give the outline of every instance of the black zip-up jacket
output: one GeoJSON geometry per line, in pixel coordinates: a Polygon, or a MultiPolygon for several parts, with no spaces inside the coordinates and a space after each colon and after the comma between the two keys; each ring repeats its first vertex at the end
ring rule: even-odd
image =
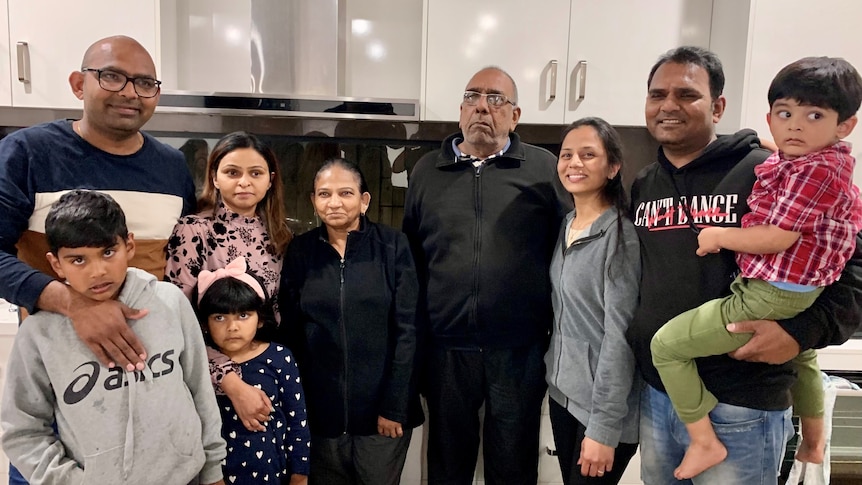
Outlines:
{"type": "MultiPolygon", "coordinates": [[[[743,214],[749,211],[746,201],[755,181],[754,167],[767,158],[769,152],[761,148],[755,131],[743,130],[733,135],[721,136],[707,147],[700,157],[677,170],[659,149],[658,162],[643,169],[632,186],[632,215],[640,239],[643,267],[639,305],[627,334],[639,367],[647,383],[660,390],[664,388],[652,362],[649,343],[657,330],[670,319],[709,300],[729,295],[729,284],[739,272],[732,250],[702,257],[696,255],[697,235],[692,228],[682,200],[686,201],[688,212],[698,225],[739,226],[743,214]]],[[[706,386],[721,402],[753,409],[778,410],[787,408],[791,403],[789,390],[795,378],[790,364],[772,365],[739,361],[722,355],[697,359],[698,371],[706,386]]],[[[858,328],[862,317],[862,242],[858,236],[856,253],[846,267],[839,282],[828,287],[811,308],[794,318],[778,322],[805,349],[842,343],[858,328]]]]}
{"type": "Polygon", "coordinates": [[[311,431],[316,436],[331,438],[345,434],[366,436],[377,434],[377,416],[401,423],[405,428],[417,426],[424,420],[419,403],[414,376],[416,345],[415,311],[418,297],[418,286],[413,262],[406,237],[394,229],[370,222],[364,216],[360,218],[360,230],[349,233],[344,258],[329,244],[326,229],[322,226],[296,237],[288,247],[281,278],[280,303],[283,317],[280,328],[281,339],[296,355],[305,392],[311,431]]]}
{"type": "Polygon", "coordinates": [[[571,196],[563,190],[556,172],[556,157],[546,150],[520,142],[517,134],[510,134],[510,146],[503,155],[489,159],[477,169],[470,161],[457,159],[452,146],[453,140],[464,137],[459,133],[447,137],[441,148],[422,157],[411,174],[406,200],[403,228],[413,249],[419,276],[422,316],[428,320],[432,345],[448,348],[514,348],[546,339],[552,322],[552,313],[548,270],[560,222],[572,206],[571,196]]]}

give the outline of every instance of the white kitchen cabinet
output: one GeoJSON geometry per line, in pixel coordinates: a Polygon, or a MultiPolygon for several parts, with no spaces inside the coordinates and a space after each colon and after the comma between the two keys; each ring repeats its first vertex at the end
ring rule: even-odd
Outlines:
{"type": "Polygon", "coordinates": [[[420,119],[432,121],[458,121],[459,107],[465,87],[473,73],[486,66],[495,65],[505,70],[515,79],[519,91],[518,102],[522,110],[522,123],[562,124],[566,80],[566,62],[568,50],[570,0],[544,0],[540,2],[527,2],[516,0],[426,0],[425,8],[426,40],[423,79],[424,102],[420,119]],[[556,83],[552,83],[553,62],[557,63],[556,83]],[[555,89],[556,99],[549,99],[555,89]]]}
{"type": "Polygon", "coordinates": [[[11,106],[11,78],[12,74],[11,69],[10,53],[14,46],[10,46],[9,41],[8,4],[7,0],[0,0],[0,106],[11,106]]]}
{"type": "Polygon", "coordinates": [[[69,73],[81,68],[81,61],[86,48],[98,39],[119,34],[133,37],[145,47],[155,59],[157,73],[159,69],[158,22],[158,3],[154,0],[140,0],[133,2],[121,2],[105,0],[78,0],[74,2],[65,2],[38,0],[8,0],[8,22],[2,22],[9,27],[9,47],[3,51],[11,54],[11,105],[19,107],[81,108],[81,103],[73,94],[68,82],[69,73]],[[18,69],[18,50],[16,45],[20,42],[26,42],[29,53],[29,83],[24,83],[17,79],[25,73],[18,69]]]}
{"type": "Polygon", "coordinates": [[[598,116],[617,126],[641,126],[645,125],[644,106],[647,89],[647,80],[650,69],[660,55],[672,48],[685,45],[708,47],[713,0],[674,0],[648,1],[616,0],[574,0],[571,12],[565,114],[565,122],[569,123],[586,116],[598,116]],[[585,82],[581,83],[580,74],[586,69],[585,82]]]}
{"type": "Polygon", "coordinates": [[[616,125],[644,125],[643,106],[649,69],[661,53],[680,45],[708,46],[713,0],[664,0],[660,2],[644,2],[628,0],[548,0],[539,4],[513,0],[475,0],[468,3],[456,0],[426,0],[426,34],[422,120],[457,121],[460,97],[471,74],[485,66],[496,65],[510,73],[517,82],[523,123],[540,124],[563,124],[585,116],[599,116],[616,125]]]}
{"type": "Polygon", "coordinates": [[[400,0],[396,2],[389,0],[354,0],[346,2],[345,29],[344,96],[363,98],[383,98],[420,99],[420,88],[422,37],[422,0],[400,0]]]}
{"type": "MultiPolygon", "coordinates": [[[[766,122],[766,114],[769,110],[767,91],[772,80],[782,67],[803,57],[810,56],[842,57],[862,71],[862,3],[857,0],[822,0],[815,2],[804,0],[716,0],[710,46],[723,61],[727,78],[725,93],[728,102],[725,115],[718,127],[719,133],[729,133],[744,127],[753,128],[764,138],[772,138],[766,122]]],[[[858,160],[862,155],[862,127],[858,126],[847,140],[853,143],[853,153],[858,160]]],[[[855,183],[862,186],[862,170],[856,169],[855,183]]]]}

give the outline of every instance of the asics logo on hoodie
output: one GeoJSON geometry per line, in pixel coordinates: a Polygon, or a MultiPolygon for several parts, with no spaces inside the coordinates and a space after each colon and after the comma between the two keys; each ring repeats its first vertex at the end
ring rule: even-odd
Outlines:
{"type": "MultiPolygon", "coordinates": [[[[72,380],[63,393],[63,401],[70,406],[84,400],[99,382],[101,367],[97,361],[89,361],[78,366],[74,372],[82,371],[79,375],[72,380]]],[[[175,362],[172,358],[176,351],[172,349],[161,353],[157,353],[148,358],[147,365],[151,372],[153,379],[169,374],[174,370],[175,362]]],[[[108,371],[103,383],[104,389],[109,391],[119,389],[130,384],[126,376],[131,375],[119,367],[114,367],[108,371]]],[[[134,381],[139,382],[146,379],[144,371],[134,371],[134,381]]]]}

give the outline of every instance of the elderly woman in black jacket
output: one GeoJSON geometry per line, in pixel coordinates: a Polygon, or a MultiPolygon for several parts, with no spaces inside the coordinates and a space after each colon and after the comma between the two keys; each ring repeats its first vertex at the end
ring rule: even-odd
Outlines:
{"type": "Polygon", "coordinates": [[[281,280],[282,340],[295,352],[306,393],[312,441],[310,483],[315,484],[398,484],[413,428],[423,421],[413,377],[417,334],[414,318],[418,297],[417,277],[406,236],[397,231],[370,221],[364,216],[371,198],[358,165],[340,158],[326,160],[315,176],[312,200],[316,212],[323,225],[295,238],[288,248],[281,280]]]}

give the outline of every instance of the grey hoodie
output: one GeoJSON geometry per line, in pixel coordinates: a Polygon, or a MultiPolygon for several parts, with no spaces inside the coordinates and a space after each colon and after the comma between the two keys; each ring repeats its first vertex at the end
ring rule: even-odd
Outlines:
{"type": "Polygon", "coordinates": [[[212,483],[222,479],[221,461],[226,455],[225,444],[220,435],[221,422],[210,380],[205,348],[200,329],[188,300],[175,285],[158,281],[146,272],[130,267],[118,300],[133,308],[144,308],[150,311],[144,318],[128,322],[148,351],[147,368],[134,374],[102,366],[77,336],[67,318],[59,314],[42,311],[30,316],[19,329],[10,358],[1,409],[3,448],[10,460],[33,485],[122,484],[146,485],[212,483]],[[59,440],[50,424],[56,419],[59,440]]]}
{"type": "Polygon", "coordinates": [[[566,233],[576,212],[571,212],[564,220],[553,256],[550,270],[554,319],[550,347],[545,357],[549,395],[586,427],[586,437],[608,446],[616,447],[619,442],[634,443],[638,442],[639,382],[635,382],[635,363],[632,351],[625,339],[625,334],[637,304],[641,267],[638,238],[633,225],[625,216],[622,221],[623,235],[619,234],[616,209],[605,210],[589,228],[589,234],[583,235],[569,247],[565,247],[566,233]],[[621,236],[623,245],[617,245],[621,236]]]}

